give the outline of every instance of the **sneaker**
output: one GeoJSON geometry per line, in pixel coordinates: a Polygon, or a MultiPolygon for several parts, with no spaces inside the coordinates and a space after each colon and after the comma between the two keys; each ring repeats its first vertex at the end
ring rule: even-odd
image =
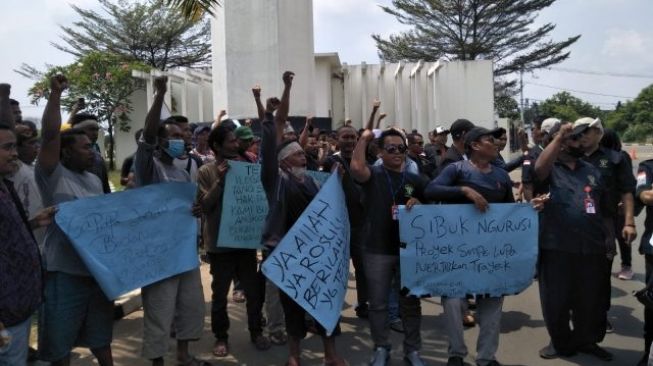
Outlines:
{"type": "Polygon", "coordinates": [[[419,355],[418,351],[413,351],[406,354],[405,353],[404,360],[408,365],[413,366],[425,366],[424,362],[423,362],[419,356],[419,355]]]}
{"type": "Polygon", "coordinates": [[[392,330],[399,333],[404,333],[404,330],[403,323],[400,318],[396,320],[392,321],[389,326],[391,330],[392,330]]]}
{"type": "Polygon", "coordinates": [[[613,333],[614,331],[614,329],[610,321],[606,321],[606,333],[613,333]]]}
{"type": "Polygon", "coordinates": [[[456,356],[450,356],[448,360],[446,366],[465,366],[465,364],[462,357],[456,356]]]}
{"type": "Polygon", "coordinates": [[[375,350],[373,357],[369,364],[371,366],[386,366],[390,356],[389,351],[389,350],[383,347],[377,347],[375,350]]]}
{"type": "Polygon", "coordinates": [[[476,321],[474,315],[470,312],[472,311],[466,311],[464,315],[463,316],[463,326],[466,327],[473,327],[476,325],[476,321]]]}
{"type": "Polygon", "coordinates": [[[262,334],[259,334],[251,338],[251,342],[254,344],[256,349],[260,351],[264,351],[270,349],[271,347],[271,343],[269,339],[262,334]]]}
{"type": "Polygon", "coordinates": [[[613,359],[613,355],[609,352],[602,348],[596,344],[592,344],[580,347],[579,347],[578,351],[582,353],[590,354],[604,361],[610,361],[613,359]]]}
{"type": "Polygon", "coordinates": [[[622,266],[622,267],[621,271],[617,274],[618,279],[623,280],[632,280],[634,273],[631,268],[630,266],[622,266]]]}

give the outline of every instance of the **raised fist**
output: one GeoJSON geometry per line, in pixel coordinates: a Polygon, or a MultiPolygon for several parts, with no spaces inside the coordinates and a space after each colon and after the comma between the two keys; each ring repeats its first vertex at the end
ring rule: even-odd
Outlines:
{"type": "Polygon", "coordinates": [[[62,74],[56,74],[50,78],[50,86],[51,92],[56,93],[60,93],[67,89],[68,85],[68,81],[66,77],[62,74]]]}
{"type": "Polygon", "coordinates": [[[252,89],[252,92],[255,98],[260,98],[261,96],[261,89],[260,85],[256,84],[252,89]]]}
{"type": "Polygon", "coordinates": [[[373,102],[373,108],[379,108],[381,104],[381,102],[377,99],[376,98],[373,102]]]}
{"type": "Polygon", "coordinates": [[[154,87],[156,92],[161,94],[165,94],[167,90],[167,83],[168,79],[167,76],[159,76],[154,79],[154,87]]]}
{"type": "Polygon", "coordinates": [[[268,98],[266,102],[266,112],[271,113],[275,111],[279,106],[280,104],[280,100],[276,97],[271,97],[273,98],[268,98]]]}
{"type": "Polygon", "coordinates": [[[284,72],[282,79],[284,83],[285,86],[291,86],[292,84],[293,79],[295,75],[294,73],[290,71],[285,71],[287,72],[284,72]]]}
{"type": "Polygon", "coordinates": [[[4,97],[2,98],[9,97],[10,95],[10,91],[11,87],[10,84],[4,83],[0,83],[0,97],[4,97]]]}

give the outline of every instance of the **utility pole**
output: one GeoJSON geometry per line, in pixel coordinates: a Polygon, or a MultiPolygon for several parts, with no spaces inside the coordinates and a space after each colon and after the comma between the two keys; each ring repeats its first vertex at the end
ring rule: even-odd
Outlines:
{"type": "Polygon", "coordinates": [[[524,69],[523,64],[520,70],[520,116],[522,124],[522,126],[525,126],[524,113],[524,107],[525,109],[524,102],[524,96],[523,89],[524,91],[523,83],[523,79],[524,69]]]}

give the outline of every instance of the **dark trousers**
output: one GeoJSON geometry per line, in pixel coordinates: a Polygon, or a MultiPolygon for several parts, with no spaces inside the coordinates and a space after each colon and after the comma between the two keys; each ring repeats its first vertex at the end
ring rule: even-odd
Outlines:
{"type": "MultiPolygon", "coordinates": [[[[281,304],[283,309],[287,334],[292,337],[302,339],[306,337],[308,328],[306,322],[306,318],[307,312],[289,296],[281,290],[278,290],[281,304]]],[[[326,329],[317,322],[314,323],[317,330],[317,334],[323,337],[326,337],[326,329]]],[[[330,337],[338,336],[341,332],[339,322],[330,337]]]]}
{"type": "MultiPolygon", "coordinates": [[[[645,350],[645,354],[649,354],[650,347],[653,342],[653,309],[645,306],[644,311],[644,328],[645,350]]],[[[653,255],[646,254],[645,257],[645,274],[646,284],[649,285],[653,279],[653,255]]]]}
{"type": "Polygon", "coordinates": [[[605,292],[607,288],[605,284],[609,279],[609,274],[606,270],[606,257],[604,253],[590,254],[579,254],[548,250],[541,250],[539,260],[539,288],[544,320],[553,345],[560,352],[573,352],[579,347],[601,342],[605,336],[606,322],[605,292]],[[573,330],[569,326],[570,319],[573,324],[573,330]]]}
{"type": "Polygon", "coordinates": [[[364,269],[363,256],[362,257],[363,250],[362,246],[360,242],[354,243],[352,240],[352,244],[350,248],[351,257],[354,268],[356,286],[357,302],[358,305],[367,305],[368,301],[367,279],[366,278],[364,269]]]}
{"type": "Polygon", "coordinates": [[[621,215],[617,215],[614,221],[614,230],[619,249],[621,260],[621,267],[631,267],[632,263],[632,250],[631,245],[628,245],[621,234],[623,228],[625,223],[625,216],[621,215]]]}
{"type": "Polygon", "coordinates": [[[211,324],[212,330],[217,340],[227,341],[230,323],[227,311],[227,298],[232,279],[237,275],[245,292],[248,327],[252,339],[262,333],[261,319],[262,315],[261,309],[263,298],[257,271],[256,250],[237,250],[232,252],[218,253],[209,253],[210,263],[210,272],[212,276],[212,281],[211,285],[212,291],[211,324]]]}

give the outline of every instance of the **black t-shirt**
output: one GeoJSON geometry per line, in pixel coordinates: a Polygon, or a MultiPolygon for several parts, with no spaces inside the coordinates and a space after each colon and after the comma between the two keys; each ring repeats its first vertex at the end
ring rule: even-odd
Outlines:
{"type": "Polygon", "coordinates": [[[635,191],[636,182],[632,172],[632,164],[619,152],[604,147],[600,147],[596,151],[589,156],[584,157],[584,160],[590,163],[600,171],[602,179],[606,189],[609,193],[607,199],[603,203],[602,209],[604,217],[616,217],[618,213],[618,205],[621,200],[621,195],[625,193],[631,193],[635,191]]]}
{"type": "Polygon", "coordinates": [[[644,226],[644,232],[641,237],[639,250],[641,254],[653,255],[653,246],[649,244],[650,240],[653,235],[653,206],[645,205],[641,202],[640,197],[641,192],[651,190],[653,186],[653,160],[646,160],[639,163],[637,175],[637,184],[636,188],[635,201],[638,205],[642,205],[646,207],[646,216],[644,226]]]}
{"type": "Polygon", "coordinates": [[[537,145],[529,149],[528,153],[524,157],[522,165],[522,183],[532,183],[534,179],[534,170],[535,162],[538,157],[542,153],[543,149],[541,146],[537,145]]]}
{"type": "Polygon", "coordinates": [[[362,187],[354,181],[350,174],[350,165],[351,159],[344,159],[339,152],[326,158],[323,165],[324,167],[324,171],[331,172],[333,166],[337,163],[341,164],[345,170],[345,174],[343,175],[342,184],[348,211],[350,223],[352,230],[360,229],[363,225],[365,220],[364,210],[362,204],[362,187]]]}
{"type": "Polygon", "coordinates": [[[369,167],[371,174],[367,182],[362,183],[363,193],[363,206],[366,212],[366,231],[365,248],[366,252],[377,254],[399,255],[399,226],[397,221],[392,218],[392,205],[404,205],[412,196],[423,202],[423,194],[425,181],[418,175],[407,172],[400,173],[387,170],[382,165],[369,167]]]}
{"type": "Polygon", "coordinates": [[[479,171],[469,160],[455,162],[447,166],[433,181],[429,183],[425,190],[425,197],[429,200],[445,203],[472,203],[462,192],[462,187],[468,187],[473,189],[483,196],[490,203],[510,203],[514,202],[514,197],[512,193],[512,182],[507,172],[499,167],[493,166],[491,171],[486,173],[479,171]]]}
{"type": "Polygon", "coordinates": [[[131,154],[133,155],[128,156],[123,162],[121,169],[121,178],[127,178],[132,169],[135,154],[131,154]]]}
{"type": "Polygon", "coordinates": [[[458,161],[465,160],[464,155],[459,152],[454,146],[451,146],[446,152],[439,166],[438,165],[438,170],[436,175],[438,175],[449,165],[458,161]]]}

